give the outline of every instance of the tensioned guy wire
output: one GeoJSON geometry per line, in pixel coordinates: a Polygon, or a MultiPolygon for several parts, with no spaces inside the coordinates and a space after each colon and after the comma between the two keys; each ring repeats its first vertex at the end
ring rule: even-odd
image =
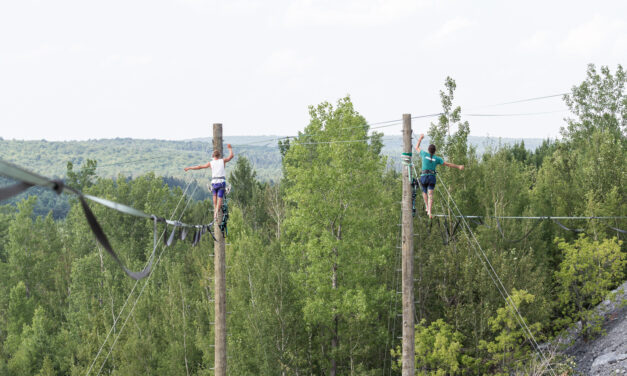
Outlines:
{"type": "Polygon", "coordinates": [[[483,114],[479,113],[475,114],[472,113],[468,114],[464,114],[464,116],[471,117],[515,117],[534,116],[559,113],[567,112],[569,109],[563,109],[561,110],[547,111],[539,112],[517,113],[488,114],[483,114]]]}
{"type": "MultiPolygon", "coordinates": [[[[440,183],[446,192],[448,197],[453,204],[464,225],[464,233],[469,243],[473,248],[478,257],[479,257],[499,292],[505,301],[514,311],[516,319],[528,340],[544,361],[547,361],[545,356],[538,344],[533,334],[527,325],[526,322],[520,313],[516,305],[501,280],[471,229],[466,220],[462,215],[455,201],[443,181],[440,178],[440,183]],[[468,234],[469,232],[477,247],[473,244],[468,234]],[[477,248],[481,253],[481,257],[477,251],[477,248]]],[[[549,363],[548,367],[552,375],[556,375],[549,363]]],[[[450,207],[447,200],[447,205],[450,207]]]]}
{"type": "MultiPolygon", "coordinates": [[[[89,375],[104,346],[107,342],[120,317],[126,306],[136,287],[140,280],[136,280],[121,309],[120,310],[118,315],[114,319],[112,326],[108,332],[106,337],[99,349],[88,370],[86,375],[89,375]]],[[[191,178],[182,194],[177,203],[177,204],[170,217],[173,219],[176,212],[180,204],[193,180],[191,178]]],[[[162,233],[159,239],[159,243],[165,234],[162,233]]],[[[190,197],[194,195],[192,194],[190,197]]]]}
{"type": "Polygon", "coordinates": [[[494,104],[478,106],[472,107],[471,110],[501,106],[506,105],[522,103],[541,100],[546,99],[558,97],[564,97],[562,96],[570,94],[568,93],[560,93],[558,94],[554,94],[550,95],[533,97],[529,98],[511,101],[498,103],[494,104]]]}
{"type": "MultiPolygon", "coordinates": [[[[101,366],[97,375],[100,375],[108,358],[113,350],[129,319],[132,315],[136,306],[151,278],[153,274],[152,272],[146,280],[138,296],[135,300],[132,307],[123,324],[119,331],[114,339],[114,341],[101,365],[101,366]]],[[[196,186],[192,192],[189,197],[185,206],[181,212],[178,221],[182,218],[198,186],[196,186]]],[[[158,265],[164,252],[167,247],[164,245],[156,261],[155,266],[158,265]]],[[[176,207],[172,214],[176,213],[176,207]]],[[[106,339],[103,344],[106,343],[106,339]]],[[[88,372],[86,376],[90,374],[88,372]]]]}
{"type": "MultiPolygon", "coordinates": [[[[469,219],[487,218],[510,219],[527,219],[536,220],[559,219],[587,220],[600,219],[627,219],[627,216],[491,216],[469,215],[457,215],[453,217],[459,218],[462,217],[469,219]]],[[[434,217],[448,217],[448,215],[444,214],[433,214],[434,217]]]]}

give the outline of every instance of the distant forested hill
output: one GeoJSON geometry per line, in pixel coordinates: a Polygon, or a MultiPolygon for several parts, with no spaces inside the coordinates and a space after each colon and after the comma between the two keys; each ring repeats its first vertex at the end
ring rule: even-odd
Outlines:
{"type": "MultiPolygon", "coordinates": [[[[193,197],[201,201],[208,196],[207,184],[210,176],[210,171],[201,171],[183,172],[184,167],[204,163],[210,160],[211,138],[201,138],[179,141],[175,141],[121,138],[80,141],[69,141],[55,142],[43,140],[36,141],[6,140],[0,138],[0,159],[11,162],[43,175],[51,177],[64,178],[67,171],[67,163],[72,162],[75,171],[79,171],[87,159],[94,159],[98,163],[96,172],[97,176],[105,178],[117,178],[121,176],[128,180],[152,172],[157,176],[163,177],[163,181],[171,187],[185,187],[186,179],[192,178],[197,181],[192,187],[198,186],[193,197]]],[[[281,158],[277,143],[278,136],[235,136],[225,138],[223,142],[232,144],[236,157],[244,156],[250,160],[259,180],[267,182],[278,181],[281,177],[281,158]]],[[[70,206],[69,199],[66,195],[59,196],[47,189],[35,187],[7,201],[12,205],[32,195],[39,197],[33,208],[34,216],[46,216],[50,211],[55,219],[65,218],[70,206]]],[[[511,145],[524,141],[525,149],[534,150],[541,144],[542,139],[495,139],[469,136],[469,143],[476,147],[477,153],[482,154],[492,146],[511,145]]],[[[385,136],[382,154],[394,157],[398,157],[401,152],[402,136],[385,136]]],[[[392,167],[400,168],[400,158],[391,158],[392,167]]],[[[0,177],[0,186],[11,184],[10,180],[0,177]]],[[[227,176],[236,164],[232,163],[227,166],[227,176]]],[[[422,144],[428,145],[429,141],[427,138],[422,144]]]]}
{"type": "MultiPolygon", "coordinates": [[[[68,161],[72,162],[76,170],[88,159],[95,159],[98,163],[97,175],[103,177],[116,177],[121,174],[128,177],[135,177],[152,171],[158,176],[172,176],[181,178],[185,176],[184,167],[207,162],[210,158],[211,143],[199,140],[175,141],[128,139],[128,138],[79,141],[50,142],[45,140],[37,141],[0,140],[0,158],[28,168],[36,172],[51,176],[64,177],[68,161]]],[[[280,157],[276,143],[272,146],[258,145],[250,145],[239,147],[238,143],[250,142],[251,138],[225,137],[225,143],[232,143],[236,154],[245,155],[249,158],[255,167],[259,177],[265,180],[272,180],[280,177],[280,157]]],[[[195,172],[194,176],[203,180],[201,176],[206,176],[206,172],[195,172]]],[[[258,141],[274,137],[255,137],[253,141],[258,141]]]]}
{"type": "MultiPolygon", "coordinates": [[[[183,167],[207,162],[210,158],[211,138],[176,141],[117,138],[97,140],[52,142],[43,140],[39,141],[0,140],[0,158],[28,168],[33,171],[49,176],[64,177],[68,161],[72,162],[76,170],[88,159],[95,159],[98,163],[97,175],[103,177],[116,177],[120,175],[127,177],[135,177],[152,171],[158,176],[171,176],[179,178],[185,178],[183,167]]],[[[264,181],[274,181],[281,177],[280,154],[276,142],[277,136],[238,136],[225,138],[225,142],[233,145],[236,156],[246,156],[255,168],[258,178],[264,181]]],[[[483,153],[487,145],[510,145],[522,139],[494,139],[470,136],[469,143],[477,148],[478,153],[483,153]]],[[[385,136],[383,154],[396,156],[400,153],[402,140],[400,136],[385,136]]],[[[531,151],[541,144],[542,139],[524,139],[525,147],[531,151]]],[[[206,182],[207,172],[194,172],[193,176],[202,182],[206,182]]],[[[424,140],[426,146],[429,140],[424,140]]]]}
{"type": "MultiPolygon", "coordinates": [[[[44,141],[0,140],[0,159],[17,164],[45,176],[62,178],[66,176],[68,162],[72,162],[74,171],[79,171],[87,159],[94,159],[99,163],[96,173],[99,177],[132,179],[151,172],[163,177],[163,181],[171,187],[185,187],[187,179],[193,178],[197,182],[190,187],[190,193],[198,185],[193,198],[201,200],[208,196],[207,184],[210,171],[192,171],[187,173],[183,172],[184,167],[204,163],[210,160],[211,143],[199,140],[177,141],[127,139],[118,139],[54,142],[44,141]]],[[[256,169],[258,178],[265,181],[276,181],[280,176],[280,156],[276,143],[271,146],[255,144],[239,147],[240,144],[276,138],[277,137],[241,137],[225,138],[225,143],[232,143],[236,155],[247,157],[256,169]]],[[[46,216],[50,211],[55,219],[65,218],[70,206],[68,195],[59,196],[46,188],[34,187],[4,203],[15,204],[27,197],[34,195],[38,197],[33,210],[34,216],[46,216]]],[[[8,185],[13,181],[0,177],[0,186],[8,185]]],[[[227,166],[227,174],[231,172],[234,162],[227,166]]]]}

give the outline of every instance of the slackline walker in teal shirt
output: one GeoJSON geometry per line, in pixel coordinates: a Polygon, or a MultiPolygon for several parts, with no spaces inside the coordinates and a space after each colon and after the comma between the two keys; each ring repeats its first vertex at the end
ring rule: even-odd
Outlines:
{"type": "Polygon", "coordinates": [[[422,162],[422,168],[420,178],[420,182],[423,193],[423,197],[425,204],[426,211],[431,219],[432,218],[431,211],[433,200],[433,192],[436,182],[436,166],[441,164],[445,166],[461,170],[465,169],[463,165],[456,165],[452,163],[446,162],[440,157],[435,155],[436,149],[435,145],[431,144],[428,148],[428,152],[422,151],[420,148],[420,144],[424,137],[424,134],[420,134],[416,147],[422,162]]]}

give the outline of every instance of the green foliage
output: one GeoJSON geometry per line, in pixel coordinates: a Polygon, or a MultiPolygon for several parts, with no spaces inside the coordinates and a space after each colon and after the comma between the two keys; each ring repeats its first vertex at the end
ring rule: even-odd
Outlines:
{"type": "MultiPolygon", "coordinates": [[[[50,324],[45,314],[44,310],[38,307],[35,311],[31,325],[25,325],[22,332],[18,346],[13,353],[11,358],[8,363],[8,368],[10,373],[17,376],[24,376],[31,375],[41,368],[45,354],[49,349],[50,324]]],[[[50,368],[50,363],[45,368],[50,368]]]]}
{"type": "Polygon", "coordinates": [[[342,98],[335,107],[328,103],[310,108],[311,120],[304,133],[291,145],[284,158],[288,211],[283,244],[293,269],[292,278],[301,298],[305,327],[313,342],[309,354],[317,372],[334,372],[339,368],[349,367],[357,373],[377,366],[371,363],[381,349],[385,338],[385,329],[382,322],[377,319],[383,312],[388,293],[376,275],[386,267],[386,259],[391,256],[391,244],[386,237],[375,234],[375,228],[393,234],[394,226],[388,214],[393,210],[390,195],[385,195],[382,186],[390,186],[393,182],[383,181],[385,162],[379,155],[380,145],[375,138],[373,143],[328,143],[334,140],[361,140],[368,138],[366,121],[354,110],[349,98],[342,98]]]}
{"type": "MultiPolygon", "coordinates": [[[[565,96],[564,100],[575,117],[567,119],[568,126],[562,130],[563,135],[576,143],[588,143],[592,134],[598,132],[612,134],[614,138],[623,138],[623,151],[627,144],[625,140],[627,133],[627,97],[624,90],[627,77],[623,67],[619,64],[613,75],[607,66],[601,66],[599,73],[594,64],[590,64],[587,69],[585,82],[573,87],[571,94],[565,96]]],[[[596,142],[594,144],[588,146],[599,146],[596,142]]]]}
{"type": "Polygon", "coordinates": [[[45,356],[42,366],[41,370],[37,374],[37,376],[54,376],[57,374],[54,368],[54,365],[52,361],[49,356],[45,356]]]}
{"type": "Polygon", "coordinates": [[[601,318],[594,307],[605,298],[613,287],[624,278],[624,271],[627,264],[627,258],[621,250],[622,241],[618,241],[616,238],[600,241],[592,240],[582,235],[573,242],[569,243],[559,238],[555,240],[564,257],[559,269],[555,274],[559,286],[558,297],[564,315],[575,321],[581,320],[583,333],[588,339],[600,331],[601,318]]]}
{"type": "Polygon", "coordinates": [[[229,176],[228,180],[232,187],[230,195],[231,202],[240,207],[243,212],[244,216],[249,217],[254,228],[259,228],[260,225],[267,222],[268,216],[264,203],[265,199],[265,191],[270,186],[266,183],[259,182],[256,178],[256,173],[253,169],[252,165],[246,157],[241,157],[237,159],[235,167],[229,176]]]}
{"type": "Polygon", "coordinates": [[[438,119],[438,124],[431,124],[428,135],[431,141],[438,149],[437,153],[443,155],[447,161],[449,159],[457,161],[456,164],[464,164],[468,154],[467,147],[469,131],[469,122],[461,122],[461,106],[453,107],[454,93],[456,86],[455,80],[448,76],[445,81],[445,91],[440,91],[440,97],[442,105],[442,113],[438,119]],[[453,127],[453,135],[451,133],[453,127]]]}
{"type": "MultiPolygon", "coordinates": [[[[119,175],[126,177],[137,177],[153,171],[159,176],[172,176],[182,178],[184,174],[183,167],[205,163],[211,159],[210,154],[211,140],[199,139],[184,141],[170,141],[162,140],[117,138],[83,141],[74,141],[54,142],[42,140],[38,141],[0,140],[0,159],[26,166],[33,171],[50,176],[63,177],[67,172],[68,161],[72,163],[72,171],[94,167],[93,162],[97,162],[96,173],[99,177],[115,178],[119,175]]],[[[259,138],[243,137],[226,137],[224,142],[233,144],[235,155],[246,154],[257,170],[258,175],[265,181],[277,181],[280,176],[280,154],[277,146],[242,145],[251,142],[259,142],[259,138]]],[[[202,185],[208,183],[210,175],[203,174],[202,185]]],[[[227,173],[231,170],[227,163],[227,173]]],[[[267,140],[268,136],[260,139],[267,140]]]]}
{"type": "Polygon", "coordinates": [[[528,334],[520,327],[517,311],[521,314],[529,330],[538,342],[542,341],[542,337],[538,335],[541,329],[541,323],[529,323],[527,314],[525,316],[525,309],[534,302],[535,296],[523,290],[518,290],[514,289],[510,295],[510,304],[507,304],[503,307],[497,309],[496,316],[489,320],[490,330],[496,335],[492,341],[481,341],[480,347],[486,350],[489,355],[487,366],[491,368],[491,373],[499,375],[509,375],[515,368],[520,368],[529,351],[533,351],[528,346],[527,338],[528,334]]]}
{"type": "Polygon", "coordinates": [[[93,184],[92,179],[96,176],[97,160],[87,159],[84,165],[81,166],[81,170],[78,172],[73,171],[73,163],[70,161],[67,162],[66,180],[66,184],[71,187],[77,189],[81,191],[93,184]]]}
{"type": "MultiPolygon", "coordinates": [[[[463,335],[441,319],[439,319],[426,326],[426,320],[422,320],[415,328],[415,364],[416,374],[423,376],[431,375],[438,376],[471,374],[472,365],[476,362],[473,358],[464,354],[463,347],[463,335]]],[[[399,358],[396,362],[395,368],[400,369],[402,364],[400,359],[402,353],[400,345],[396,350],[392,350],[392,355],[399,358]]]]}
{"type": "MultiPolygon", "coordinates": [[[[229,166],[231,223],[227,249],[228,373],[247,375],[307,374],[384,375],[399,354],[399,219],[400,175],[383,153],[398,155],[398,145],[384,149],[381,134],[373,133],[347,97],[335,104],[323,103],[310,109],[310,123],[296,139],[281,141],[279,147],[235,147],[236,160],[229,166]]],[[[207,234],[196,248],[180,240],[167,249],[159,248],[151,277],[135,285],[96,242],[77,201],[43,188],[36,188],[0,207],[0,375],[85,375],[101,345],[103,352],[94,366],[108,375],[169,374],[212,375],[214,328],[213,242],[207,234]]],[[[574,113],[563,139],[527,151],[528,143],[494,145],[478,156],[459,106],[454,106],[455,81],[448,77],[441,95],[443,115],[429,132],[447,160],[467,166],[464,171],[441,169],[435,196],[435,212],[449,213],[453,203],[444,190],[445,185],[463,213],[485,215],[623,215],[627,210],[623,74],[621,66],[613,75],[604,67],[599,74],[592,66],[585,81],[566,98],[574,113]]],[[[534,357],[515,318],[494,285],[479,251],[467,240],[472,237],[450,218],[426,221],[419,209],[414,225],[417,370],[423,374],[514,374],[538,372],[547,365],[534,357]]],[[[546,220],[520,241],[536,222],[487,219],[484,224],[470,223],[475,237],[537,339],[542,340],[563,325],[579,319],[594,329],[593,309],[625,275],[625,255],[621,235],[607,225],[625,229],[626,222],[594,220],[567,224],[583,228],[589,237],[577,237],[546,220]]],[[[208,173],[195,173],[185,198],[181,197],[191,175],[183,175],[182,167],[207,161],[206,141],[115,140],[59,143],[0,140],[0,158],[21,163],[47,175],[67,176],[67,183],[88,193],[191,224],[209,222],[213,207],[205,189],[208,173]]],[[[89,203],[116,252],[131,269],[142,270],[152,250],[152,223],[89,203]]]]}

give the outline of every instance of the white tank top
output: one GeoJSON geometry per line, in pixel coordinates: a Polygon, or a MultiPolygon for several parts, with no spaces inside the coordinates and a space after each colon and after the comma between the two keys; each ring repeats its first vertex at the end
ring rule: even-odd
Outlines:
{"type": "Polygon", "coordinates": [[[220,159],[216,160],[212,160],[210,163],[211,165],[212,175],[212,183],[218,183],[225,182],[225,166],[224,159],[220,159]]]}

